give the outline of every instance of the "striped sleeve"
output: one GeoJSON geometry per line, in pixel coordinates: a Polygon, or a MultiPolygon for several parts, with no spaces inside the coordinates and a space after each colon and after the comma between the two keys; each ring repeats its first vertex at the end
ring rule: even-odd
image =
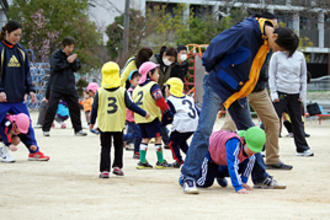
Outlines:
{"type": "Polygon", "coordinates": [[[238,157],[240,150],[240,141],[236,138],[230,139],[232,140],[227,141],[226,145],[227,163],[229,176],[230,176],[232,184],[235,189],[235,191],[238,191],[243,188],[242,185],[242,181],[240,177],[238,172],[239,168],[239,161],[238,157]]]}
{"type": "Polygon", "coordinates": [[[255,155],[252,156],[248,159],[244,161],[245,163],[245,165],[244,165],[241,177],[243,183],[247,183],[250,175],[253,169],[255,161],[255,155]]]}

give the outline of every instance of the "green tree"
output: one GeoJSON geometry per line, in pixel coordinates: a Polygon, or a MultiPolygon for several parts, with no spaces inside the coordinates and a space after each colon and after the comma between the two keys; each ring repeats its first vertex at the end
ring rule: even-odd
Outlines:
{"type": "Polygon", "coordinates": [[[218,34],[222,31],[230,27],[244,18],[246,14],[240,9],[233,9],[230,11],[231,15],[224,17],[220,20],[211,14],[205,14],[200,17],[196,16],[191,9],[189,18],[182,17],[187,6],[184,4],[179,4],[173,9],[171,13],[166,12],[166,4],[156,4],[147,9],[145,17],[141,16],[140,11],[130,10],[129,53],[122,61],[123,57],[118,55],[122,52],[123,26],[124,15],[123,14],[115,18],[114,23],[108,26],[106,32],[109,38],[107,43],[107,47],[111,57],[121,64],[125,63],[126,59],[136,53],[136,52],[142,45],[151,47],[157,51],[163,45],[172,46],[189,44],[193,43],[198,44],[207,44],[218,34]]]}
{"type": "MultiPolygon", "coordinates": [[[[140,11],[135,10],[130,8],[130,18],[129,39],[128,54],[121,56],[124,60],[117,60],[121,65],[130,56],[136,52],[141,46],[142,41],[144,37],[145,29],[145,18],[141,15],[140,11]]],[[[122,42],[124,29],[123,31],[124,21],[124,14],[115,17],[114,22],[107,27],[106,32],[109,39],[106,44],[110,57],[115,61],[119,56],[122,51],[123,47],[122,42]]]]}
{"type": "MultiPolygon", "coordinates": [[[[12,5],[9,9],[8,15],[10,19],[14,19],[20,22],[23,26],[23,31],[24,35],[21,42],[25,47],[29,47],[32,45],[42,44],[45,40],[49,40],[49,47],[48,52],[43,53],[50,53],[60,46],[60,43],[64,37],[69,36],[74,37],[76,41],[75,48],[81,61],[84,65],[84,69],[92,68],[100,65],[101,61],[97,54],[100,49],[99,45],[101,45],[102,41],[101,35],[97,30],[96,25],[90,21],[87,14],[88,4],[88,0],[14,0],[12,5]],[[40,9],[42,12],[42,17],[45,21],[40,29],[40,22],[36,22],[36,14],[40,13],[40,9]],[[50,39],[48,35],[51,33],[57,36],[50,39]]],[[[50,54],[43,54],[49,57],[50,54]]]]}

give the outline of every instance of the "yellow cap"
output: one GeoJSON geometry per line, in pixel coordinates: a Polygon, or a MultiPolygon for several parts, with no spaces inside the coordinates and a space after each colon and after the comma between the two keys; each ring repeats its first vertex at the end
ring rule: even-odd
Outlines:
{"type": "Polygon", "coordinates": [[[177,77],[172,77],[168,79],[164,85],[169,85],[170,87],[169,91],[171,95],[178,97],[182,97],[186,95],[183,92],[184,87],[183,83],[181,79],[177,77]]]}
{"type": "Polygon", "coordinates": [[[114,88],[119,87],[121,82],[120,77],[120,69],[117,63],[110,61],[103,65],[101,70],[102,74],[102,81],[101,86],[104,88],[114,88]]]}

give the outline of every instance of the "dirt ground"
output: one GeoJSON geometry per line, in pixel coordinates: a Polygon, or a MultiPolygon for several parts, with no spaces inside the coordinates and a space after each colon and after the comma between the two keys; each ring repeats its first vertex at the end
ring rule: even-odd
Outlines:
{"type": "MultiPolygon", "coordinates": [[[[17,162],[13,164],[0,164],[0,220],[11,219],[27,220],[34,219],[179,219],[213,219],[217,218],[234,219],[330,219],[330,137],[330,121],[323,120],[320,126],[316,120],[306,122],[306,131],[312,135],[307,139],[315,155],[311,158],[303,158],[295,156],[295,149],[293,139],[288,137],[284,137],[280,139],[282,161],[294,166],[292,171],[269,171],[279,182],[287,184],[287,190],[253,190],[249,195],[240,195],[235,193],[231,185],[226,188],[222,188],[215,183],[211,188],[201,189],[199,195],[185,195],[178,183],[179,169],[163,170],[135,170],[137,160],[133,160],[131,151],[124,151],[124,178],[111,175],[110,179],[98,179],[99,155],[100,149],[98,136],[90,133],[87,137],[75,137],[70,124],[67,129],[56,128],[51,130],[51,137],[43,137],[40,129],[36,129],[37,140],[43,152],[51,157],[50,162],[35,162],[27,161],[27,149],[21,144],[18,152],[11,152],[17,162]]],[[[153,165],[156,161],[156,155],[154,149],[150,146],[147,157],[153,165]]],[[[172,163],[170,151],[165,149],[165,158],[172,163]]],[[[223,120],[219,119],[215,127],[221,126],[223,120]]],[[[33,120],[35,124],[37,113],[32,113],[33,120]]],[[[286,136],[286,130],[281,133],[286,136]]]]}

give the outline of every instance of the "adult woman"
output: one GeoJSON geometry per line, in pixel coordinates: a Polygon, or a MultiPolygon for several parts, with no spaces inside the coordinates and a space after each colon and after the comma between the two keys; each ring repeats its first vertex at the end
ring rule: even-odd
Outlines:
{"type": "Polygon", "coordinates": [[[144,47],[140,49],[135,57],[130,58],[126,63],[121,74],[121,86],[126,87],[126,82],[128,79],[130,72],[134,70],[138,70],[138,69],[144,62],[149,61],[150,58],[152,57],[153,53],[152,49],[147,47],[144,47]]]}
{"type": "MultiPolygon", "coordinates": [[[[313,153],[310,149],[305,138],[305,134],[301,117],[302,113],[301,105],[306,95],[307,79],[307,73],[306,62],[303,53],[299,51],[292,52],[284,51],[279,51],[274,53],[270,61],[269,68],[269,85],[271,93],[271,97],[276,111],[279,118],[281,118],[283,112],[287,109],[292,122],[294,139],[298,156],[313,156],[313,153]]],[[[295,34],[296,44],[298,44],[299,40],[295,34]]]]}
{"type": "Polygon", "coordinates": [[[150,60],[155,63],[160,65],[159,68],[159,78],[158,83],[164,95],[164,88],[165,90],[164,84],[170,77],[172,66],[172,64],[176,62],[177,53],[175,48],[171,47],[165,47],[163,46],[160,51],[160,54],[155,54],[150,60]]]}
{"type": "MultiPolygon", "coordinates": [[[[27,54],[23,47],[18,43],[22,34],[22,27],[17,21],[9,21],[2,29],[0,36],[0,54],[1,58],[0,71],[0,121],[3,120],[7,113],[15,114],[24,113],[30,117],[27,107],[24,103],[24,96],[27,92],[31,96],[32,102],[36,102],[36,97],[34,88],[33,88],[28,58],[27,54]]],[[[27,138],[22,140],[30,152],[28,159],[31,160],[48,161],[49,157],[44,155],[40,152],[35,138],[34,131],[30,122],[29,130],[27,134],[27,138]],[[31,146],[36,147],[35,151],[31,151],[31,146]]],[[[14,162],[12,161],[5,161],[6,155],[2,154],[2,158],[3,162],[14,162]]]]}

